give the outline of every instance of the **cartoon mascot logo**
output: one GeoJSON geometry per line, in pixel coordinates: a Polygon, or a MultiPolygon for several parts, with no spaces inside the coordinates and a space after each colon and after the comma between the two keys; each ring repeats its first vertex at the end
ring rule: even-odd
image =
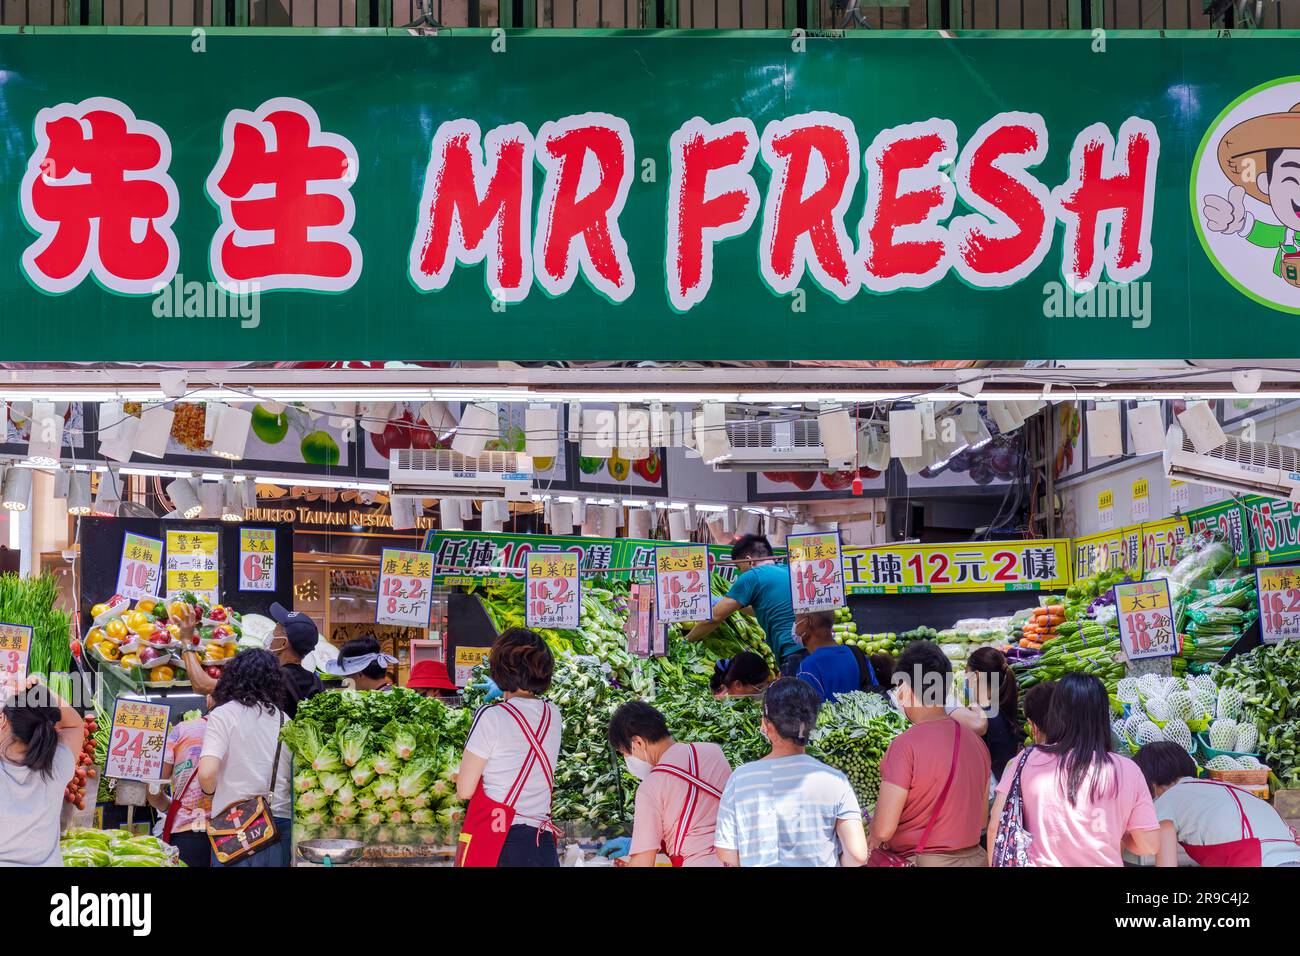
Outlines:
{"type": "Polygon", "coordinates": [[[1201,143],[1193,168],[1191,198],[1198,234],[1209,257],[1228,281],[1256,301],[1282,311],[1300,313],[1300,157],[1300,77],[1289,77],[1255,88],[1233,102],[1221,113],[1201,143]]]}

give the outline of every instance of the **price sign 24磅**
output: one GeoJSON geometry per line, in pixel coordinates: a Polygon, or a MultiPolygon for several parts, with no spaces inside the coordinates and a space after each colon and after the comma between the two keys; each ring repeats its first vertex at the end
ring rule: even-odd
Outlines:
{"type": "Polygon", "coordinates": [[[378,601],[376,611],[376,623],[424,628],[428,626],[433,586],[433,555],[427,552],[384,549],[382,553],[378,601]]]}
{"type": "Polygon", "coordinates": [[[793,605],[796,612],[831,610],[845,605],[845,594],[839,532],[822,532],[787,536],[787,543],[793,605]]]}
{"type": "Polygon", "coordinates": [[[579,627],[581,595],[577,554],[570,552],[529,552],[526,566],[526,625],[530,628],[559,629],[575,629],[579,627]]]}
{"type": "Polygon", "coordinates": [[[704,621],[712,616],[712,598],[709,578],[707,545],[684,545],[669,547],[657,547],[655,553],[655,570],[657,617],[661,623],[686,623],[704,621]]]}
{"type": "Polygon", "coordinates": [[[1262,640],[1266,643],[1275,643],[1285,640],[1300,639],[1300,565],[1257,568],[1256,572],[1261,616],[1262,640]]]}
{"type": "Polygon", "coordinates": [[[1176,655],[1179,649],[1167,579],[1118,584],[1114,588],[1122,649],[1129,660],[1133,660],[1176,655]]]}

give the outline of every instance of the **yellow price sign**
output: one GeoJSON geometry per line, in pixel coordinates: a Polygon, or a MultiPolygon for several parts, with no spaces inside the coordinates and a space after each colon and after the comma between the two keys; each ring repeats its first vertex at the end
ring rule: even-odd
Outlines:
{"type": "Polygon", "coordinates": [[[1114,504],[1114,496],[1112,490],[1108,489],[1098,493],[1098,509],[1101,510],[1112,508],[1114,504]]]}
{"type": "Polygon", "coordinates": [[[1132,495],[1134,499],[1143,498],[1148,497],[1149,491],[1149,483],[1147,479],[1143,478],[1133,482],[1132,489],[1132,495]]]}
{"type": "Polygon", "coordinates": [[[1178,654],[1179,644],[1172,612],[1172,606],[1167,579],[1116,584],[1115,593],[1121,644],[1129,661],[1172,655],[1178,654]]]}

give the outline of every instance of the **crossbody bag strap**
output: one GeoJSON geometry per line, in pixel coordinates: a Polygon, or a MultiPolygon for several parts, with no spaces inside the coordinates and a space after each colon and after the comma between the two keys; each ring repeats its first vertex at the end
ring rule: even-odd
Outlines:
{"type": "Polygon", "coordinates": [[[955,736],[952,759],[948,776],[928,823],[913,853],[918,856],[923,852],[929,836],[945,803],[953,781],[957,767],[961,740],[961,725],[954,719],[955,736]]]}
{"type": "Polygon", "coordinates": [[[282,752],[283,742],[279,733],[283,728],[285,715],[283,711],[279,711],[279,720],[277,734],[277,743],[273,760],[273,769],[270,784],[270,788],[268,792],[269,797],[273,802],[278,775],[279,760],[282,752]]]}
{"type": "Polygon", "coordinates": [[[165,842],[169,842],[176,817],[182,805],[184,797],[197,777],[199,765],[195,764],[179,794],[175,794],[166,814],[162,838],[165,842]]]}

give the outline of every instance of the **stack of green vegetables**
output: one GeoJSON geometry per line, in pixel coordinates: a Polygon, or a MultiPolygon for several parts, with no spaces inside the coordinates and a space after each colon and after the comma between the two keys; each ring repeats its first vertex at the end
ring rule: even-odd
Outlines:
{"type": "Polygon", "coordinates": [[[1012,663],[1020,690],[1024,691],[1039,683],[1055,680],[1070,672],[1085,672],[1099,677],[1113,697],[1118,680],[1124,676],[1124,665],[1116,658],[1120,648],[1118,633],[1112,625],[1108,626],[1094,621],[1077,619],[1065,622],[1058,626],[1058,636],[1044,641],[1041,655],[1012,663]]]}
{"type": "Polygon", "coordinates": [[[66,697],[71,691],[70,679],[65,676],[74,670],[70,649],[70,615],[54,607],[58,594],[58,583],[54,576],[48,574],[25,578],[12,574],[0,575],[0,622],[31,626],[33,631],[28,664],[29,673],[44,675],[53,689],[66,697]]]}
{"type": "Polygon", "coordinates": [[[1218,662],[1258,618],[1258,599],[1255,578],[1250,576],[1215,578],[1204,582],[1204,587],[1184,588],[1176,600],[1176,614],[1179,632],[1183,637],[1182,657],[1201,664],[1218,662]]]}
{"type": "Polygon", "coordinates": [[[304,838],[349,838],[378,843],[446,843],[464,811],[455,797],[453,781],[472,715],[468,710],[453,709],[406,688],[384,693],[343,690],[319,695],[299,705],[295,719],[285,725],[281,737],[294,754],[295,825],[304,838]]]}
{"type": "Polygon", "coordinates": [[[1248,653],[1238,655],[1226,664],[1214,669],[1213,675],[1220,687],[1235,688],[1242,696],[1245,719],[1253,722],[1258,731],[1260,755],[1277,779],[1278,787],[1289,789],[1300,788],[1300,651],[1300,641],[1287,641],[1277,644],[1259,646],[1248,653]]]}
{"type": "Polygon", "coordinates": [[[181,867],[185,865],[179,858],[178,851],[155,837],[146,835],[135,835],[125,830],[103,830],[84,828],[72,828],[65,832],[60,841],[64,867],[181,867]]]}
{"type": "Polygon", "coordinates": [[[880,762],[890,742],[909,725],[906,718],[881,694],[858,691],[840,695],[834,703],[822,707],[809,748],[811,754],[846,774],[863,809],[869,812],[874,811],[880,784],[880,762]]]}

